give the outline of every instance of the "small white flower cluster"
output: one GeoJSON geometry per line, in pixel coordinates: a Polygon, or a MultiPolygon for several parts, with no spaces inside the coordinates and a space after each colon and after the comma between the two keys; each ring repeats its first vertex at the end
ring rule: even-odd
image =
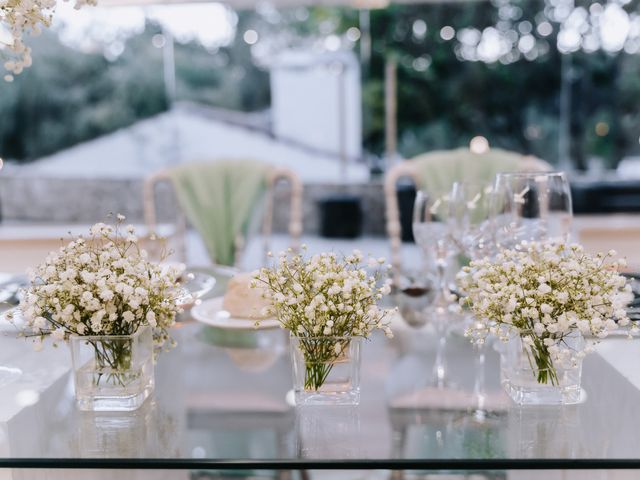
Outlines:
{"type": "Polygon", "coordinates": [[[265,285],[265,297],[273,304],[263,313],[275,315],[281,323],[282,327],[288,329],[294,336],[315,337],[325,336],[330,337],[361,336],[367,338],[374,329],[382,329],[389,338],[393,335],[385,320],[386,312],[377,306],[378,301],[390,291],[390,280],[386,280],[379,286],[382,278],[388,269],[383,258],[378,259],[368,258],[368,267],[375,271],[370,274],[361,264],[365,257],[357,250],[350,255],[340,259],[335,253],[322,253],[305,260],[302,255],[295,254],[290,250],[280,254],[276,266],[272,268],[264,268],[255,273],[255,279],[252,286],[265,285]]]}
{"type": "Polygon", "coordinates": [[[126,229],[126,234],[121,234],[120,227],[125,218],[119,214],[115,227],[101,223],[91,226],[89,239],[78,238],[56,251],[49,254],[44,263],[30,273],[31,285],[26,291],[20,306],[22,313],[31,332],[28,336],[35,337],[37,350],[41,347],[43,338],[49,335],[57,341],[65,340],[71,334],[84,335],[127,335],[135,333],[140,326],[148,325],[154,328],[154,339],[157,345],[163,345],[168,338],[167,329],[173,325],[176,315],[180,310],[175,300],[182,294],[178,280],[182,272],[178,267],[162,268],[157,264],[148,261],[146,252],[139,247],[134,228],[129,225],[126,229]]]}
{"type": "MultiPolygon", "coordinates": [[[[7,44],[0,43],[0,51],[8,58],[3,65],[9,73],[4,76],[5,81],[12,81],[15,75],[19,74],[32,64],[31,49],[24,44],[24,33],[29,33],[34,36],[40,34],[42,26],[48,27],[51,23],[57,0],[0,0],[0,22],[9,32],[12,38],[12,42],[7,44]]],[[[98,0],[76,0],[74,8],[78,9],[85,5],[96,5],[98,0]]]]}
{"type": "Polygon", "coordinates": [[[575,244],[522,242],[516,249],[502,251],[493,261],[487,258],[472,262],[458,274],[458,283],[465,297],[460,302],[470,307],[476,317],[473,327],[466,333],[481,344],[488,333],[494,333],[504,341],[514,328],[537,359],[550,359],[555,364],[571,365],[588,351],[571,351],[562,339],[574,331],[604,339],[611,332],[630,323],[625,308],[632,297],[630,288],[617,270],[625,265],[624,259],[614,260],[615,251],[593,256],[584,252],[582,247],[575,244]]]}

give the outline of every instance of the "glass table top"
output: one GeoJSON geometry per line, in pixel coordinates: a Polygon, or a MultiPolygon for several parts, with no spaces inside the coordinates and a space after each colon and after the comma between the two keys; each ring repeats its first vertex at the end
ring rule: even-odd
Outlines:
{"type": "Polygon", "coordinates": [[[484,419],[472,414],[476,352],[460,334],[452,333],[447,344],[448,387],[439,390],[429,387],[437,342],[429,325],[413,329],[399,320],[393,340],[377,335],[363,344],[361,405],[357,406],[294,407],[287,338],[283,330],[229,332],[196,323],[186,316],[173,332],[178,347],[160,356],[156,369],[156,392],[138,411],[127,413],[83,413],[75,408],[69,354],[65,347],[35,353],[27,342],[8,333],[0,336],[0,366],[18,370],[17,378],[0,387],[0,467],[86,467],[220,469],[297,469],[338,468],[487,470],[529,468],[635,468],[640,467],[640,391],[632,370],[640,347],[624,338],[606,340],[600,347],[603,353],[590,355],[585,361],[583,377],[585,400],[579,405],[559,407],[518,407],[505,398],[500,389],[498,355],[491,347],[486,349],[487,402],[498,412],[484,419]]]}

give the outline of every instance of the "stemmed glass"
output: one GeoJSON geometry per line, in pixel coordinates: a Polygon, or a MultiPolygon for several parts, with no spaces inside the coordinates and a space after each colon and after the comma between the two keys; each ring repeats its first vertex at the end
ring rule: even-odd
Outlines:
{"type": "Polygon", "coordinates": [[[446,379],[445,350],[449,316],[449,307],[452,302],[451,295],[446,284],[446,273],[451,258],[458,250],[451,234],[449,195],[433,195],[420,189],[416,196],[413,214],[413,232],[416,243],[420,246],[429,265],[435,269],[436,275],[436,295],[429,313],[433,318],[438,340],[438,344],[433,373],[435,387],[442,388],[446,387],[446,379]]]}
{"type": "Polygon", "coordinates": [[[458,250],[451,230],[449,194],[439,196],[430,194],[420,189],[416,195],[414,206],[412,227],[415,240],[422,250],[429,266],[433,267],[436,273],[436,281],[437,289],[434,303],[445,306],[451,303],[451,296],[447,286],[446,274],[450,259],[458,250]]]}
{"type": "Polygon", "coordinates": [[[491,221],[491,202],[493,191],[493,185],[464,182],[454,182],[450,196],[450,220],[452,235],[461,252],[470,259],[474,260],[493,255],[495,247],[493,240],[493,225],[491,221]]]}
{"type": "MultiPolygon", "coordinates": [[[[477,260],[486,256],[492,256],[495,252],[493,225],[491,218],[491,209],[494,192],[492,185],[464,182],[455,182],[450,197],[450,214],[452,221],[452,231],[464,255],[471,260],[477,260]]],[[[485,366],[486,348],[484,344],[478,346],[475,358],[475,381],[473,393],[474,403],[474,418],[479,421],[484,421],[491,415],[486,409],[485,366]]],[[[472,315],[470,321],[475,321],[472,315]]]]}
{"type": "MultiPolygon", "coordinates": [[[[523,172],[519,173],[498,173],[493,188],[461,183],[454,185],[451,196],[452,216],[455,220],[455,228],[464,252],[472,260],[495,255],[501,248],[513,248],[523,241],[567,241],[570,235],[572,215],[572,203],[570,187],[565,174],[561,172],[523,172]]],[[[485,362],[485,345],[479,345],[476,360],[476,380],[474,388],[475,407],[474,416],[479,421],[485,421],[490,415],[486,410],[484,404],[486,397],[484,378],[485,362]]]]}
{"type": "Polygon", "coordinates": [[[572,206],[571,191],[565,172],[528,172],[526,173],[499,173],[496,178],[493,198],[492,213],[495,231],[495,243],[498,248],[512,248],[524,241],[567,241],[571,232],[572,206]]]}

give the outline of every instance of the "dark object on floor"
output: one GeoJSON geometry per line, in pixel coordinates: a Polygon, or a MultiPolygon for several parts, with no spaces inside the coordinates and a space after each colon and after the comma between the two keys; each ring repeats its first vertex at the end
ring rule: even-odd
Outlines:
{"type": "Polygon", "coordinates": [[[403,242],[414,242],[412,227],[413,208],[417,191],[413,185],[406,185],[400,186],[400,184],[397,188],[398,205],[400,214],[401,232],[401,238],[403,242]]]}
{"type": "Polygon", "coordinates": [[[573,207],[574,213],[583,214],[624,213],[640,212],[640,181],[634,180],[620,181],[610,181],[590,181],[572,182],[571,187],[572,191],[573,207]]]}
{"type": "Polygon", "coordinates": [[[329,238],[356,238],[361,234],[362,228],[362,211],[360,198],[348,195],[335,195],[323,199],[318,202],[320,213],[321,224],[320,231],[321,236],[329,238]]]}

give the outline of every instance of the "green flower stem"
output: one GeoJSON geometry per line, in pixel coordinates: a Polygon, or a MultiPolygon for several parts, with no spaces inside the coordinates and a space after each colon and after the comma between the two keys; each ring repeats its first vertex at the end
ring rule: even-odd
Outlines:
{"type": "Polygon", "coordinates": [[[547,347],[543,342],[543,340],[537,337],[533,337],[533,346],[529,348],[523,345],[526,354],[531,368],[539,384],[547,384],[551,383],[552,386],[558,386],[559,382],[558,378],[557,371],[554,365],[547,347]]]}
{"type": "Polygon", "coordinates": [[[333,363],[326,363],[320,364],[312,362],[305,362],[305,389],[317,391],[322,387],[333,367],[333,363]]]}
{"type": "Polygon", "coordinates": [[[299,344],[298,348],[302,351],[305,362],[305,389],[317,391],[323,386],[337,361],[348,351],[350,339],[338,340],[327,338],[299,338],[299,344]],[[336,345],[340,345],[340,354],[336,354],[336,345]]]}
{"type": "Polygon", "coordinates": [[[95,386],[99,386],[103,379],[108,383],[115,383],[123,387],[132,381],[130,372],[132,360],[132,347],[131,343],[119,341],[93,341],[89,341],[93,348],[95,355],[95,364],[96,368],[99,372],[94,380],[95,386]],[[100,371],[104,367],[108,367],[115,371],[106,375],[100,371]]]}

